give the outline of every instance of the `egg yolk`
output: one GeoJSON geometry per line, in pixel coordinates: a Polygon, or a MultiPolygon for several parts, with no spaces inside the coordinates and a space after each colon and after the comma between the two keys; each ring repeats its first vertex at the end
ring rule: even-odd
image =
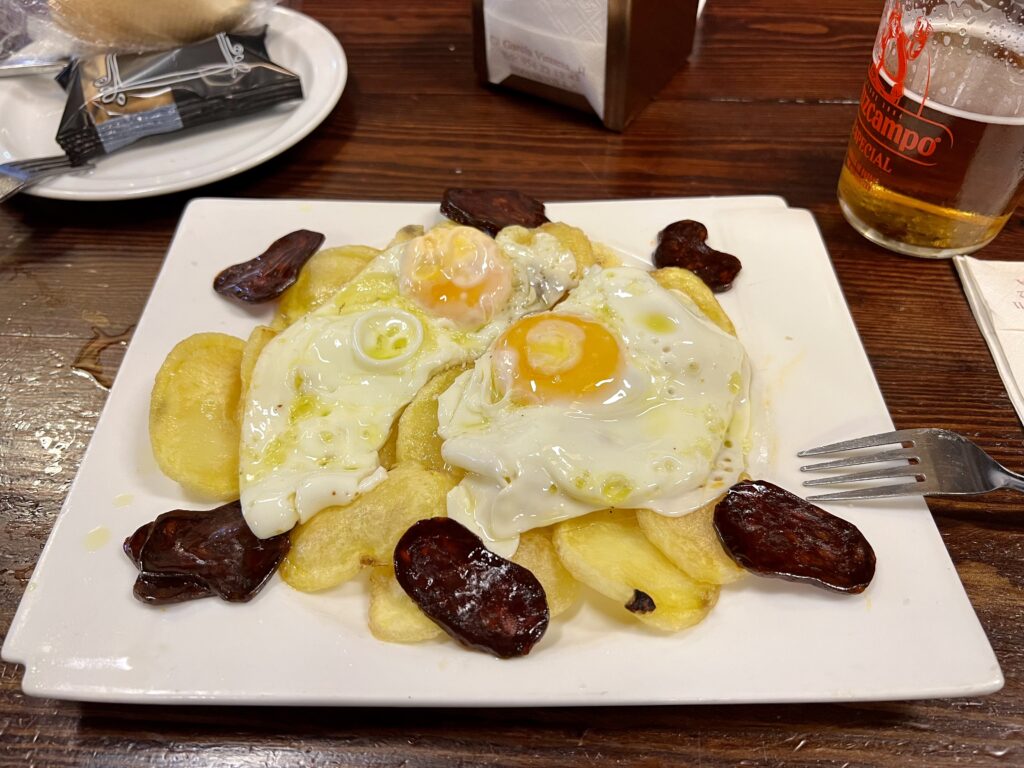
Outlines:
{"type": "Polygon", "coordinates": [[[564,314],[539,314],[524,318],[508,329],[497,341],[494,355],[495,379],[503,394],[511,390],[514,400],[524,403],[538,402],[542,403],[600,399],[617,391],[621,386],[622,354],[618,339],[601,324],[579,316],[564,314]]]}
{"type": "Polygon", "coordinates": [[[441,227],[408,242],[401,258],[401,292],[430,314],[451,320],[462,329],[475,330],[487,324],[507,304],[512,292],[512,267],[493,239],[478,230],[467,227],[441,227]]]}

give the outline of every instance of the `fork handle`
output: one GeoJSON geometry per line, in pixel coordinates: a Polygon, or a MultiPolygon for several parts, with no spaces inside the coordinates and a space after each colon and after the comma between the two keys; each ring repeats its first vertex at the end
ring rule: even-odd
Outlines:
{"type": "Polygon", "coordinates": [[[1002,488],[1007,488],[1024,493],[1024,476],[1005,468],[998,464],[992,468],[991,479],[996,486],[1002,488]]]}

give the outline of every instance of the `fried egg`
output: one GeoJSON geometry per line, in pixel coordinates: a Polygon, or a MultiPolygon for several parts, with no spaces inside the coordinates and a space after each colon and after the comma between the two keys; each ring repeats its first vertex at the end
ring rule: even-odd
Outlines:
{"type": "Polygon", "coordinates": [[[495,239],[472,228],[441,225],[419,237],[382,252],[324,306],[295,322],[267,344],[254,367],[244,410],[240,456],[240,492],[243,514],[253,532],[263,539],[286,531],[328,506],[345,504],[387,476],[377,457],[397,414],[436,371],[476,358],[508,325],[521,316],[549,308],[575,283],[576,263],[571,253],[552,236],[537,236],[528,248],[500,235],[495,239]]]}
{"type": "Polygon", "coordinates": [[[744,446],[750,429],[749,366],[742,344],[711,322],[686,295],[662,288],[645,269],[620,267],[589,273],[555,309],[520,319],[503,332],[490,349],[439,400],[439,429],[445,461],[469,473],[447,497],[448,514],[477,532],[494,551],[510,557],[524,531],[606,508],[646,508],[668,515],[681,515],[700,507],[737,480],[744,467],[744,446]]]}

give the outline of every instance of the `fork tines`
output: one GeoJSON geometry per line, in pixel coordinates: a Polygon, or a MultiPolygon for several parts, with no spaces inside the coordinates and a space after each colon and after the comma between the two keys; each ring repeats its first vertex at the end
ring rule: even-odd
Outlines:
{"type": "Polygon", "coordinates": [[[830,444],[805,450],[798,452],[797,457],[807,457],[847,451],[898,443],[909,443],[913,446],[915,439],[920,438],[924,430],[914,429],[907,429],[905,430],[898,430],[830,444]]]}
{"type": "Polygon", "coordinates": [[[54,156],[18,161],[14,161],[0,165],[0,173],[13,174],[19,174],[34,173],[62,168],[70,168],[72,164],[70,159],[65,155],[54,156]]]}
{"type": "Polygon", "coordinates": [[[890,497],[927,492],[928,479],[920,466],[920,452],[915,446],[915,442],[922,437],[922,430],[909,429],[878,434],[830,444],[801,451],[797,455],[801,457],[821,456],[895,444],[902,444],[899,448],[856,454],[800,467],[801,471],[810,472],[886,462],[902,462],[897,465],[804,481],[803,485],[810,487],[901,478],[908,478],[910,482],[810,496],[807,500],[841,500],[890,497]]]}

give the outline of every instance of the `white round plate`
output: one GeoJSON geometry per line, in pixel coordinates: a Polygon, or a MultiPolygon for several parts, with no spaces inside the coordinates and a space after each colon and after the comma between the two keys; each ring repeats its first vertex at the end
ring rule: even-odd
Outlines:
{"type": "MultiPolygon", "coordinates": [[[[288,8],[274,7],[268,17],[267,47],[272,61],[300,75],[305,98],[299,103],[282,104],[258,115],[147,140],[95,161],[95,168],[75,175],[61,176],[32,187],[26,194],[58,199],[83,200],[114,200],[147,197],[193,188],[235,175],[274,157],[309,134],[334,108],[346,83],[348,71],[344,50],[331,32],[311,18],[288,8]]],[[[60,154],[61,149],[54,139],[64,107],[65,93],[55,81],[43,75],[0,79],[0,162],[60,154]]]]}

